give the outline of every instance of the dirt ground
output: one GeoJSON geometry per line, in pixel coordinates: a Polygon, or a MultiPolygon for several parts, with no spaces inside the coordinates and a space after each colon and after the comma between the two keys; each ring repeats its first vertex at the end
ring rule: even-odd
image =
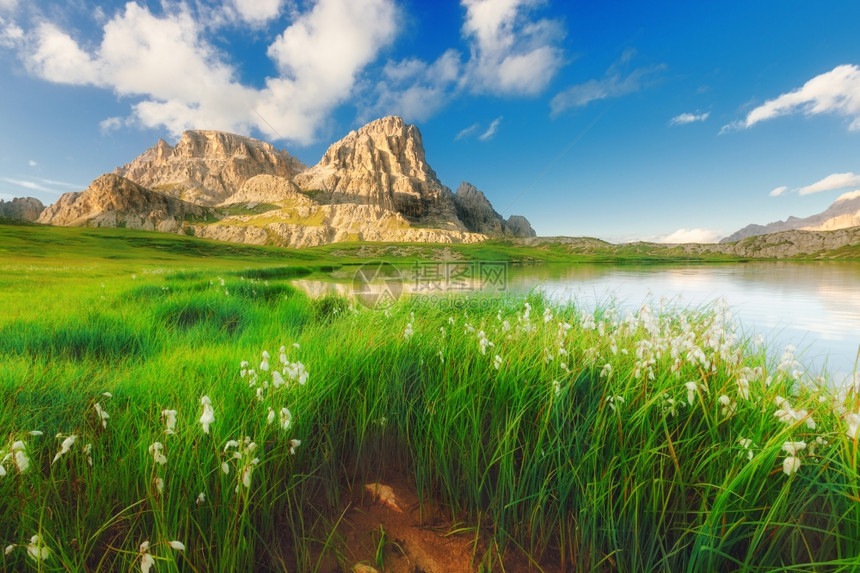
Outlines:
{"type": "Polygon", "coordinates": [[[323,568],[324,573],[331,571],[351,571],[357,573],[469,573],[480,571],[555,572],[559,569],[547,563],[536,566],[523,555],[506,555],[502,558],[486,558],[488,545],[485,537],[477,533],[477,528],[455,523],[438,508],[421,507],[415,490],[404,477],[395,476],[391,479],[356,485],[346,503],[345,512],[336,532],[339,539],[340,561],[348,566],[335,565],[323,568]]]}

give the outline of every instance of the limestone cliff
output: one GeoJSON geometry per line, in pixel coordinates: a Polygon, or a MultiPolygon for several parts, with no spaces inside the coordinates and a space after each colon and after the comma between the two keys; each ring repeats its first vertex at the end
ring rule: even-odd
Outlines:
{"type": "Polygon", "coordinates": [[[842,229],[860,225],[860,190],[843,194],[825,211],[805,218],[790,217],[784,221],[779,221],[764,225],[751,224],[722,239],[720,243],[732,243],[748,237],[793,230],[821,231],[842,229]]]}
{"type": "Polygon", "coordinates": [[[511,216],[507,221],[495,210],[484,194],[473,185],[467,182],[462,182],[454,195],[454,201],[458,217],[469,231],[485,234],[494,237],[533,237],[537,235],[526,218],[518,215],[511,216]]]}
{"type": "Polygon", "coordinates": [[[427,162],[421,134],[416,126],[405,124],[400,117],[387,117],[372,122],[330,146],[319,163],[294,177],[295,183],[304,191],[316,193],[320,202],[333,204],[352,203],[378,206],[401,214],[411,221],[450,230],[465,231],[465,227],[458,218],[452,192],[439,181],[427,162]]]}
{"type": "Polygon", "coordinates": [[[46,209],[38,219],[39,223],[62,226],[120,227],[181,233],[185,220],[205,219],[210,211],[203,207],[185,202],[145,188],[116,174],[105,174],[93,181],[86,191],[63,194],[58,201],[46,209]]]}
{"type": "Polygon", "coordinates": [[[0,199],[0,217],[4,217],[14,219],[19,219],[33,222],[37,220],[45,208],[41,201],[32,197],[25,197],[21,198],[15,197],[10,201],[6,202],[0,199]]]}
{"type": "Polygon", "coordinates": [[[204,205],[214,205],[231,201],[230,197],[239,190],[248,179],[260,174],[267,174],[289,179],[307,167],[285,151],[275,149],[271,144],[247,137],[222,132],[197,130],[184,132],[175,147],[162,140],[130,163],[116,169],[115,173],[146,187],[189,202],[204,205]]]}

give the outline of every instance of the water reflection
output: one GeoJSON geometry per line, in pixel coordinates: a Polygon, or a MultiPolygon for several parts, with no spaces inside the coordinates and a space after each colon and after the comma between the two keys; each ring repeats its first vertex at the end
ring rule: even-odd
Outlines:
{"type": "MultiPolygon", "coordinates": [[[[657,304],[664,298],[674,306],[693,308],[705,306],[723,297],[739,320],[743,333],[751,336],[757,333],[764,335],[771,348],[778,353],[786,344],[792,344],[802,351],[801,358],[812,371],[826,367],[837,378],[847,377],[853,370],[860,340],[860,263],[799,263],[769,262],[764,263],[652,266],[597,264],[562,265],[558,264],[513,266],[508,268],[506,279],[507,292],[525,293],[537,288],[561,303],[572,300],[586,308],[615,302],[622,307],[636,308],[647,301],[657,304]]],[[[349,281],[339,282],[300,280],[293,283],[313,296],[335,293],[348,296],[352,293],[349,281]]],[[[422,290],[410,269],[404,269],[404,292],[411,293],[422,290]]],[[[476,290],[480,284],[476,283],[469,286],[476,290]]]]}

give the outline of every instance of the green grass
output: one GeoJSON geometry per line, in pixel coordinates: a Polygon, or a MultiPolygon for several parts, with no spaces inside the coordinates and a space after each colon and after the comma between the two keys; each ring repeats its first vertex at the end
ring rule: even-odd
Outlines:
{"type": "MultiPolygon", "coordinates": [[[[313,302],[287,283],[337,258],[139,233],[21,227],[32,234],[32,244],[0,224],[4,237],[0,279],[0,450],[6,475],[0,478],[0,547],[13,546],[1,556],[3,570],[127,571],[140,567],[146,540],[157,571],[319,570],[320,555],[342,556],[334,530],[344,509],[342,499],[351,486],[403,474],[416,489],[427,516],[440,509],[503,556],[475,552],[475,566],[499,569],[505,555],[527,555],[537,563],[577,571],[855,571],[860,553],[860,466],[857,441],[847,436],[851,412],[860,415],[860,400],[854,392],[834,393],[794,376],[793,355],[774,362],[750,341],[735,338],[720,307],[626,315],[609,305],[588,315],[574,304],[556,306],[541,298],[475,297],[450,304],[398,305],[386,312],[368,309],[332,296],[313,302]],[[270,372],[281,367],[280,346],[292,371],[307,367],[308,381],[280,385],[270,372]],[[786,442],[804,441],[798,472],[785,475],[786,442]],[[43,562],[28,558],[27,546],[38,533],[50,556],[43,562]],[[203,395],[210,398],[215,418],[206,434],[201,424],[203,395]],[[30,463],[23,473],[14,464],[19,440],[30,463]],[[177,410],[175,433],[166,433],[164,410],[177,410]],[[156,441],[162,445],[164,465],[149,450],[156,441]],[[283,407],[292,415],[287,429],[281,425],[283,407]],[[269,371],[261,369],[262,351],[269,352],[269,371]],[[69,435],[77,438],[53,463],[69,435]],[[103,426],[96,404],[110,415],[103,426]],[[184,552],[167,545],[174,540],[184,543],[184,552]]],[[[376,546],[385,548],[386,532],[380,528],[376,546]]]]}

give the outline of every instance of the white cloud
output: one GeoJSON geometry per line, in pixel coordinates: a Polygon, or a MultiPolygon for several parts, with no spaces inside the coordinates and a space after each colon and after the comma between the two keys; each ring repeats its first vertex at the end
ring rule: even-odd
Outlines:
{"type": "Polygon", "coordinates": [[[810,185],[798,189],[799,195],[806,195],[824,191],[834,190],[857,186],[860,186],[860,175],[849,172],[845,173],[834,173],[810,185]]]}
{"type": "Polygon", "coordinates": [[[55,191],[50,189],[31,181],[14,179],[5,177],[1,177],[2,180],[27,189],[30,190],[47,192],[59,194],[55,191]]]}
{"type": "Polygon", "coordinates": [[[594,101],[622,96],[639,91],[645,83],[648,77],[664,69],[665,65],[638,68],[627,74],[622,74],[621,69],[636,53],[632,50],[626,50],[618,62],[611,65],[602,79],[592,79],[584,83],[569,87],[553,97],[550,104],[552,116],[555,116],[572,107],[582,107],[594,101]]]}
{"type": "Polygon", "coordinates": [[[789,190],[787,186],[779,186],[770,191],[768,195],[772,197],[776,197],[782,195],[785,191],[789,190]]]}
{"type": "Polygon", "coordinates": [[[6,21],[4,18],[0,17],[0,48],[14,48],[21,44],[24,38],[24,33],[22,28],[13,21],[6,21]]]}
{"type": "MultiPolygon", "coordinates": [[[[397,30],[396,11],[392,0],[318,0],[309,11],[297,15],[289,27],[269,46],[268,55],[276,64],[281,75],[268,79],[262,89],[245,86],[237,79],[238,74],[207,39],[204,23],[196,21],[185,5],[158,18],[147,9],[131,1],[105,24],[102,42],[91,54],[55,25],[42,23],[33,36],[35,48],[24,57],[33,73],[52,82],[110,88],[119,95],[141,99],[132,105],[132,116],[127,121],[147,127],[164,127],[176,136],[186,129],[218,129],[246,133],[255,128],[270,136],[311,143],[330,112],[349,97],[361,69],[376,58],[379,51],[393,40],[397,30]]],[[[101,122],[104,129],[118,126],[114,117],[101,122]]]]}
{"type": "Polygon", "coordinates": [[[34,159],[33,161],[32,159],[28,161],[28,165],[31,167],[34,167],[38,165],[38,164],[34,159]]]}
{"type": "Polygon", "coordinates": [[[253,24],[263,24],[279,15],[283,4],[283,0],[232,0],[233,5],[240,16],[244,21],[253,24]]]}
{"type": "Polygon", "coordinates": [[[669,243],[673,244],[684,243],[716,243],[721,237],[721,232],[707,229],[686,229],[682,228],[660,239],[658,243],[669,243]]]}
{"type": "Polygon", "coordinates": [[[840,65],[830,71],[817,76],[808,81],[800,88],[768,101],[749,112],[745,118],[724,126],[722,132],[748,128],[760,122],[778,117],[800,113],[807,116],[829,113],[845,116],[851,119],[849,130],[860,130],[860,68],[856,65],[840,65]]]}
{"type": "Polygon", "coordinates": [[[390,61],[385,65],[381,80],[375,85],[374,103],[365,107],[362,119],[366,119],[370,116],[391,115],[399,115],[408,121],[422,121],[427,119],[448,103],[452,95],[452,89],[460,77],[462,66],[459,52],[451,48],[431,64],[415,58],[406,59],[398,62],[390,61]]]}
{"type": "Polygon", "coordinates": [[[845,193],[838,197],[834,203],[842,201],[850,200],[860,198],[860,190],[856,190],[854,191],[845,193]]]}
{"type": "Polygon", "coordinates": [[[479,123],[475,123],[460,131],[455,137],[455,141],[461,140],[466,138],[474,134],[479,128],[479,123]]]}
{"type": "Polygon", "coordinates": [[[115,116],[104,119],[99,123],[102,133],[109,133],[117,130],[127,123],[123,118],[115,116]]]}
{"type": "Polygon", "coordinates": [[[466,72],[461,79],[461,85],[473,93],[533,95],[544,90],[563,63],[562,51],[555,45],[564,35],[560,21],[547,19],[534,21],[529,18],[529,10],[539,4],[539,0],[461,0],[466,10],[466,17],[462,29],[463,36],[470,41],[471,56],[466,66],[466,72]]]}
{"type": "Polygon", "coordinates": [[[492,121],[487,130],[477,138],[482,141],[486,141],[490,140],[494,137],[503,118],[500,116],[492,121]]]}
{"type": "Polygon", "coordinates": [[[14,11],[18,4],[18,0],[0,0],[0,11],[5,11],[10,12],[14,11]]]}
{"type": "Polygon", "coordinates": [[[680,114],[672,118],[668,123],[669,126],[683,125],[696,122],[704,122],[709,116],[711,112],[706,112],[702,114],[686,113],[680,114]]]}

